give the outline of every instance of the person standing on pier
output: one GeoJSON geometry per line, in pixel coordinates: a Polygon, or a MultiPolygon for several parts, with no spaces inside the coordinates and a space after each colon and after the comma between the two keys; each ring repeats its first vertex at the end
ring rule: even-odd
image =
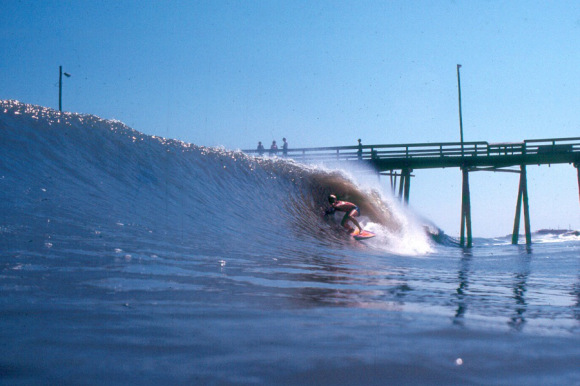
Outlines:
{"type": "Polygon", "coordinates": [[[283,156],[286,157],[287,157],[288,147],[288,143],[286,139],[287,138],[283,138],[283,148],[282,146],[283,152],[283,156]]]}
{"type": "Polygon", "coordinates": [[[361,140],[362,139],[358,139],[358,147],[357,156],[359,160],[362,160],[363,146],[361,140]]]}
{"type": "Polygon", "coordinates": [[[259,141],[257,148],[258,153],[260,156],[264,154],[264,150],[265,150],[264,146],[263,146],[261,141],[259,141]]]}
{"type": "Polygon", "coordinates": [[[274,140],[270,148],[269,154],[272,158],[272,156],[276,156],[278,149],[277,145],[275,140],[274,140]]]}

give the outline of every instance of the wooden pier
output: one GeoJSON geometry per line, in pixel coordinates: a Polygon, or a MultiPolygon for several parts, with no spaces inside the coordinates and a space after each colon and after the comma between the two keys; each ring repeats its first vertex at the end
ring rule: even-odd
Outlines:
{"type": "MultiPolygon", "coordinates": [[[[397,189],[397,177],[399,181],[399,197],[408,204],[410,193],[412,170],[440,168],[458,168],[463,172],[460,244],[468,247],[472,247],[471,214],[469,183],[469,173],[476,171],[494,171],[520,173],[520,178],[512,240],[513,245],[518,243],[521,210],[523,206],[525,236],[527,245],[531,243],[531,236],[527,184],[526,165],[570,164],[577,168],[579,192],[580,197],[580,137],[566,138],[535,139],[512,143],[462,142],[396,144],[329,147],[289,149],[284,156],[280,150],[277,155],[308,162],[317,161],[328,163],[335,162],[365,162],[371,165],[382,175],[390,177],[393,191],[397,189]]],[[[258,150],[244,150],[245,153],[258,154],[258,150]]]]}

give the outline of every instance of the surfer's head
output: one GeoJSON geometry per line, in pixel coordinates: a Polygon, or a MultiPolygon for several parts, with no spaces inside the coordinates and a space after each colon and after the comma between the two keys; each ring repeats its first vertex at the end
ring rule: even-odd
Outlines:
{"type": "Polygon", "coordinates": [[[334,203],[337,201],[337,197],[334,195],[332,194],[328,196],[328,199],[329,203],[333,204],[334,203]]]}

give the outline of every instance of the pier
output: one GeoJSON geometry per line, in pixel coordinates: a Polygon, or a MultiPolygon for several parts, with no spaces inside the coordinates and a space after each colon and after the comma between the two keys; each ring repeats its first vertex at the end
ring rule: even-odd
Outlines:
{"type": "MultiPolygon", "coordinates": [[[[458,168],[462,173],[462,195],[460,245],[472,247],[471,212],[469,181],[469,172],[488,171],[518,173],[520,178],[512,237],[512,243],[517,245],[520,227],[522,207],[526,244],[531,244],[531,237],[526,166],[533,165],[572,164],[577,170],[579,193],[580,199],[580,137],[525,140],[521,142],[497,143],[490,143],[486,141],[371,145],[288,149],[286,157],[307,162],[364,162],[372,166],[379,174],[390,178],[392,191],[396,193],[398,184],[398,195],[405,203],[409,203],[412,172],[419,169],[450,168],[458,168]]],[[[249,154],[257,154],[259,150],[243,150],[249,154]]]]}

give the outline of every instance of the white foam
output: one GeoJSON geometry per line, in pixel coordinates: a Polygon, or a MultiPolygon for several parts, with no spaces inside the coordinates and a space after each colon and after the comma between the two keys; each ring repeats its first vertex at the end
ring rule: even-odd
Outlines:
{"type": "Polygon", "coordinates": [[[345,177],[353,182],[365,195],[371,201],[373,206],[385,209],[392,217],[392,222],[397,225],[391,227],[387,227],[380,224],[371,222],[363,216],[361,220],[364,228],[375,233],[376,237],[366,243],[369,247],[400,255],[419,256],[428,254],[434,251],[430,238],[425,230],[426,224],[419,220],[418,216],[394,197],[389,189],[385,189],[384,185],[378,177],[377,172],[368,165],[364,164],[348,168],[343,168],[339,170],[345,177]]]}

